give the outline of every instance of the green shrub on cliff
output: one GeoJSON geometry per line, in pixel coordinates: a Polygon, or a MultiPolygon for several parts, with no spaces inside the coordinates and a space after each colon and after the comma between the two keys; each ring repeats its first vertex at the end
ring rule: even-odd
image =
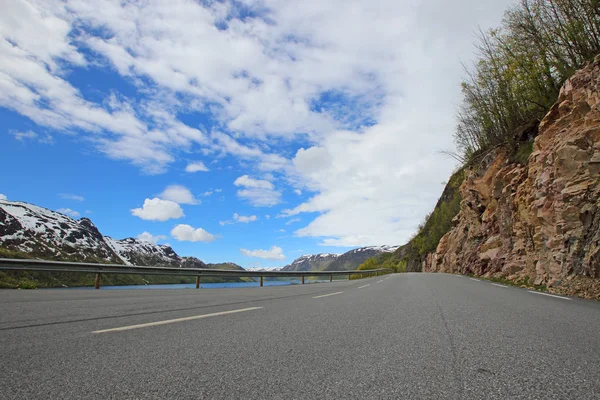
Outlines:
{"type": "Polygon", "coordinates": [[[522,0],[519,4],[506,12],[500,28],[481,33],[476,46],[479,56],[473,66],[467,70],[468,79],[462,84],[463,103],[458,115],[458,122],[455,139],[459,152],[458,158],[468,162],[489,149],[498,145],[508,146],[516,153],[520,141],[532,140],[531,136],[519,134],[521,127],[540,121],[556,101],[562,85],[574,72],[600,53],[600,0],[522,0]]]}

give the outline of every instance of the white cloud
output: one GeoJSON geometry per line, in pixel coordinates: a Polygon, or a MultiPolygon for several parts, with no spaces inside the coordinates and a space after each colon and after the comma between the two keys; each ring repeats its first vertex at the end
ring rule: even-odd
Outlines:
{"type": "Polygon", "coordinates": [[[259,218],[255,215],[245,216],[234,213],[233,216],[234,220],[240,223],[247,223],[252,222],[257,220],[259,218]]]}
{"type": "Polygon", "coordinates": [[[273,246],[268,250],[249,250],[242,248],[240,250],[241,253],[249,257],[253,257],[265,259],[270,260],[282,260],[286,258],[281,248],[277,246],[273,246]]]}
{"type": "Polygon", "coordinates": [[[265,217],[265,219],[269,220],[271,217],[269,214],[266,214],[265,217]]]}
{"type": "Polygon", "coordinates": [[[43,144],[47,144],[51,145],[54,144],[54,139],[52,135],[47,134],[37,140],[39,141],[38,142],[43,144]]]}
{"type": "Polygon", "coordinates": [[[186,166],[185,171],[191,173],[203,171],[202,172],[210,171],[209,170],[204,164],[204,163],[203,163],[199,161],[191,163],[190,163],[186,166]]]}
{"type": "Polygon", "coordinates": [[[22,141],[22,142],[26,140],[35,139],[39,136],[34,132],[30,130],[29,131],[23,132],[11,132],[11,133],[15,138],[17,140],[22,141]]]}
{"type": "Polygon", "coordinates": [[[169,200],[180,204],[184,204],[195,205],[200,204],[200,201],[194,197],[190,190],[185,187],[181,185],[169,185],[158,197],[165,200],[169,200]]]}
{"type": "Polygon", "coordinates": [[[14,136],[16,140],[23,142],[30,140],[36,140],[38,143],[51,145],[54,144],[54,139],[51,135],[47,134],[43,136],[38,135],[37,133],[30,130],[24,132],[18,131],[13,131],[9,133],[14,136]]]}
{"type": "Polygon", "coordinates": [[[237,178],[234,182],[234,186],[242,186],[247,188],[270,189],[272,190],[274,187],[272,183],[266,180],[251,179],[248,175],[244,175],[237,178]]]}
{"type": "Polygon", "coordinates": [[[299,189],[295,189],[294,192],[295,193],[298,195],[302,195],[302,191],[299,189]]]}
{"type": "MultiPolygon", "coordinates": [[[[318,216],[296,235],[322,238],[325,245],[399,244],[407,239],[440,195],[439,182],[447,178],[455,163],[439,155],[439,150],[453,149],[454,114],[460,97],[461,63],[473,58],[473,31],[497,24],[511,0],[427,0],[421,1],[383,0],[355,1],[350,8],[344,0],[293,2],[282,0],[243,2],[246,13],[234,2],[180,2],[177,7],[165,7],[159,2],[105,2],[102,7],[92,7],[86,2],[47,1],[32,3],[11,1],[0,15],[0,105],[26,117],[42,127],[85,135],[108,157],[130,161],[149,173],[161,173],[183,152],[197,151],[206,155],[231,155],[262,172],[277,171],[276,177],[267,181],[316,194],[287,213],[316,212],[318,216]],[[84,97],[68,80],[70,70],[106,64],[137,87],[136,97],[126,98],[117,93],[95,102],[84,97]],[[182,122],[177,115],[205,113],[224,131],[206,133],[182,122]],[[303,144],[294,157],[277,149],[279,143],[303,144]]],[[[282,195],[272,187],[242,186],[237,195],[259,206],[279,204],[282,195]]]]}
{"type": "Polygon", "coordinates": [[[1,193],[0,194],[0,200],[7,200],[7,196],[1,193]]]}
{"type": "Polygon", "coordinates": [[[60,208],[55,211],[57,211],[63,214],[73,217],[79,217],[80,215],[80,213],[76,211],[69,208],[60,208]]]}
{"type": "Polygon", "coordinates": [[[146,231],[145,231],[139,235],[138,234],[137,239],[144,242],[147,242],[156,244],[158,241],[166,239],[167,237],[163,235],[153,235],[150,233],[146,231]]]}
{"type": "Polygon", "coordinates": [[[162,222],[171,219],[177,219],[184,216],[183,210],[178,203],[169,200],[165,200],[157,198],[150,199],[146,198],[141,208],[136,208],[131,210],[131,214],[145,220],[160,221],[162,222]]]}
{"type": "Polygon", "coordinates": [[[272,206],[281,203],[281,193],[275,190],[273,184],[269,181],[250,178],[247,174],[239,177],[234,181],[234,185],[244,187],[244,189],[237,190],[237,196],[249,201],[254,206],[272,206]]]}
{"type": "Polygon", "coordinates": [[[202,196],[207,197],[212,195],[213,193],[213,191],[207,191],[203,193],[202,196]]]}
{"type": "Polygon", "coordinates": [[[59,196],[64,199],[78,201],[84,201],[85,199],[84,197],[79,195],[68,193],[63,193],[59,194],[59,196]]]}
{"type": "Polygon", "coordinates": [[[172,229],[171,232],[172,237],[180,241],[201,242],[212,242],[216,237],[208,232],[201,228],[193,228],[192,226],[185,224],[179,224],[172,229]]]}
{"type": "Polygon", "coordinates": [[[297,222],[299,222],[302,220],[299,218],[293,218],[291,219],[284,224],[286,225],[290,225],[297,222]]]}
{"type": "Polygon", "coordinates": [[[215,193],[219,193],[222,192],[222,189],[219,188],[214,190],[215,193]]]}
{"type": "Polygon", "coordinates": [[[222,227],[223,226],[235,223],[235,222],[240,223],[247,223],[256,221],[259,218],[255,215],[245,216],[234,213],[233,216],[233,220],[220,221],[219,223],[222,227]]]}

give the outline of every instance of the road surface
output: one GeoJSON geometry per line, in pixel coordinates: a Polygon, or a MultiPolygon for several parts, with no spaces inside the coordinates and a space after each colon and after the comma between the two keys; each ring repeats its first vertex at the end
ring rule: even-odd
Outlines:
{"type": "Polygon", "coordinates": [[[385,277],[298,286],[237,289],[135,290],[76,290],[0,291],[0,396],[4,399],[109,399],[177,399],[387,399],[410,398],[489,399],[523,398],[600,399],[600,303],[572,298],[554,297],[457,276],[440,274],[398,274],[385,277]]]}

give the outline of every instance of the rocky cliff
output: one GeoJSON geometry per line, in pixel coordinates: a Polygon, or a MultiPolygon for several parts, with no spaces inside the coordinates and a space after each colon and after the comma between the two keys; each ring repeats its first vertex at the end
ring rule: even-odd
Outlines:
{"type": "Polygon", "coordinates": [[[477,165],[467,169],[460,189],[462,198],[458,215],[453,219],[453,227],[440,241],[435,252],[428,255],[423,263],[423,272],[451,272],[509,279],[547,286],[550,291],[600,299],[600,57],[595,61],[573,75],[562,88],[557,102],[541,122],[533,146],[533,150],[525,166],[512,161],[505,150],[497,149],[489,154],[477,165]]]}

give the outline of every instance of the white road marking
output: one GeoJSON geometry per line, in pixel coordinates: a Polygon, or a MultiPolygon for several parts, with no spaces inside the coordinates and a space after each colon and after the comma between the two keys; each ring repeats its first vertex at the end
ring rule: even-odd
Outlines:
{"type": "Polygon", "coordinates": [[[384,281],[382,280],[380,280],[375,283],[380,283],[384,281]]]}
{"type": "Polygon", "coordinates": [[[491,283],[492,285],[504,288],[508,287],[507,286],[499,284],[493,283],[491,283]]]}
{"type": "Polygon", "coordinates": [[[315,299],[325,297],[331,296],[339,294],[341,294],[344,292],[333,292],[335,293],[324,294],[326,295],[314,296],[313,299],[315,299]]]}
{"type": "Polygon", "coordinates": [[[244,312],[254,310],[262,309],[264,307],[251,307],[248,308],[232,310],[200,315],[167,320],[153,322],[108,329],[95,331],[91,332],[95,334],[111,332],[123,331],[135,329],[155,326],[187,321],[211,317],[244,312]]]}
{"type": "Polygon", "coordinates": [[[473,278],[468,278],[474,281],[478,281],[479,283],[480,280],[473,278]]]}
{"type": "Polygon", "coordinates": [[[529,293],[543,295],[558,298],[566,300],[571,300],[571,298],[555,295],[541,292],[533,291],[528,291],[529,293]]]}
{"type": "Polygon", "coordinates": [[[364,288],[370,286],[370,284],[366,284],[364,285],[357,288],[359,289],[364,288]]]}

